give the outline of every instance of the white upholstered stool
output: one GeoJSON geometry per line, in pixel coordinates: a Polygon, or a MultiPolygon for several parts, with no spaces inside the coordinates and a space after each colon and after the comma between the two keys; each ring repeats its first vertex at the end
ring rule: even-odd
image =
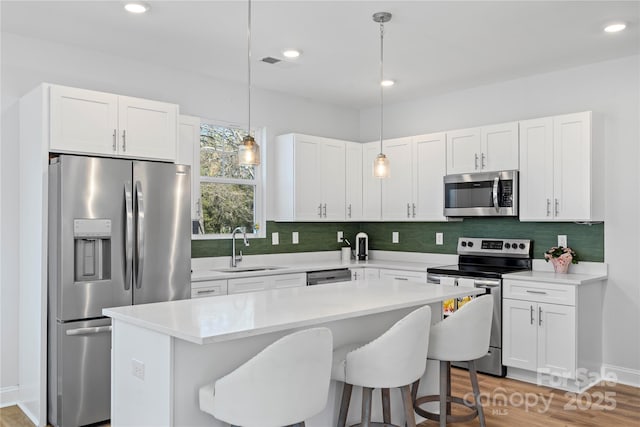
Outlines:
{"type": "Polygon", "coordinates": [[[282,338],[267,347],[251,359],[232,372],[211,384],[201,387],[199,391],[200,409],[223,421],[235,426],[252,427],[282,427],[296,424],[304,427],[304,420],[318,414],[325,408],[328,396],[332,358],[332,334],[328,328],[314,328],[293,333],[282,338]]]}
{"type": "Polygon", "coordinates": [[[389,388],[401,388],[407,426],[415,427],[415,416],[411,399],[410,385],[420,378],[425,371],[429,337],[431,310],[428,305],[412,312],[396,323],[392,327],[379,337],[367,344],[345,346],[334,351],[334,359],[331,377],[335,380],[345,382],[337,427],[345,426],[353,385],[363,387],[361,426],[380,425],[380,423],[371,423],[371,396],[374,388],[380,388],[382,393],[383,421],[385,426],[391,426],[389,388]]]}
{"type": "Polygon", "coordinates": [[[475,360],[486,355],[489,348],[493,309],[493,296],[485,295],[476,298],[467,303],[444,320],[432,326],[430,336],[428,354],[429,359],[440,361],[440,394],[416,398],[418,383],[414,384],[412,392],[415,412],[428,419],[439,421],[440,426],[445,427],[447,422],[463,422],[478,417],[481,427],[485,426],[484,415],[479,397],[479,389],[475,364],[475,360]],[[468,361],[469,373],[475,400],[475,405],[460,398],[451,396],[450,365],[452,361],[468,361]],[[470,414],[451,416],[451,403],[461,404],[472,410],[470,414]],[[419,407],[425,403],[439,401],[439,415],[419,407]],[[442,418],[440,414],[447,414],[442,418]]]}

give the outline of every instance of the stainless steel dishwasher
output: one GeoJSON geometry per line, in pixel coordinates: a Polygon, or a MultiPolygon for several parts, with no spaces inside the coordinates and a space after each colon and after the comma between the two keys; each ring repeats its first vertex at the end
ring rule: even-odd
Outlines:
{"type": "Polygon", "coordinates": [[[347,268],[340,268],[342,269],[323,270],[317,271],[307,272],[307,286],[327,284],[336,282],[351,281],[351,271],[347,268]]]}

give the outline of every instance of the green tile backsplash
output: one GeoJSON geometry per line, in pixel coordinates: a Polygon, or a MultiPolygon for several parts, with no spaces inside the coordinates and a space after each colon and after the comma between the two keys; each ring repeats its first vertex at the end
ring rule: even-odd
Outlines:
{"type": "MultiPolygon", "coordinates": [[[[346,238],[353,242],[358,231],[365,231],[369,236],[370,249],[396,251],[455,254],[458,237],[528,238],[534,240],[534,257],[541,259],[545,250],[556,245],[558,233],[568,235],[568,245],[575,250],[583,261],[604,262],[604,224],[585,225],[573,223],[543,222],[521,222],[514,218],[467,218],[459,222],[379,222],[357,223],[344,222],[332,223],[288,223],[267,221],[267,239],[250,239],[250,247],[245,247],[239,242],[239,247],[245,255],[260,254],[338,250],[341,246],[336,239],[337,231],[343,231],[346,238]],[[444,232],[444,245],[435,245],[435,232],[444,232]],[[279,233],[280,245],[271,245],[271,235],[274,231],[279,233]],[[391,243],[392,231],[399,231],[400,242],[396,244],[391,243]],[[291,241],[293,231],[299,232],[299,244],[293,245],[291,241]]],[[[204,257],[231,256],[231,239],[219,239],[215,240],[192,240],[192,258],[204,257]]]]}

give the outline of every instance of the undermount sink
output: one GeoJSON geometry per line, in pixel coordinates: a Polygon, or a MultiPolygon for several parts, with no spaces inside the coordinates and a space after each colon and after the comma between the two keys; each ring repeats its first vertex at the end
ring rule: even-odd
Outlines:
{"type": "Polygon", "coordinates": [[[265,271],[276,270],[284,267],[270,266],[257,266],[253,267],[241,267],[213,270],[218,272],[227,273],[232,273],[253,272],[265,271]]]}

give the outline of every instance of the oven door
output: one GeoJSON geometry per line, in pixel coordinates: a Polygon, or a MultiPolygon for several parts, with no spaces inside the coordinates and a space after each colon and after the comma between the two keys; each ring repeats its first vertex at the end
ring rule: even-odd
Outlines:
{"type": "Polygon", "coordinates": [[[476,173],[470,174],[448,175],[444,177],[444,216],[518,216],[518,171],[504,171],[499,172],[476,173]]]}

